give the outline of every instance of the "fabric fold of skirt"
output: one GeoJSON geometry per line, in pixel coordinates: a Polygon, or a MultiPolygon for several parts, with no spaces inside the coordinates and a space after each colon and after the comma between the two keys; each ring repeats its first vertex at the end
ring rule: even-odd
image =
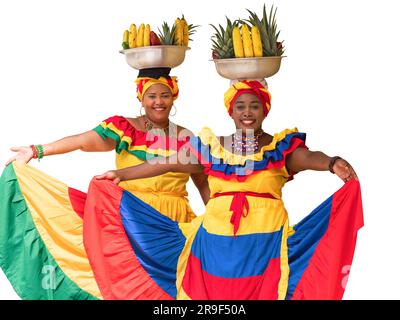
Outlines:
{"type": "Polygon", "coordinates": [[[73,189],[32,167],[14,162],[5,169],[0,180],[0,266],[21,298],[26,299],[260,299],[342,299],[354,253],[358,231],[363,225],[363,217],[360,184],[352,179],[292,228],[285,227],[271,234],[221,238],[207,233],[202,224],[204,216],[200,216],[189,223],[178,223],[165,216],[129,192],[106,180],[92,180],[87,194],[73,189]],[[248,259],[266,259],[260,270],[244,266],[234,258],[247,253],[248,259]],[[288,259],[289,277],[281,278],[279,259],[288,259]],[[256,239],[260,245],[256,248],[248,248],[247,243],[256,239]],[[283,240],[288,250],[282,251],[280,245],[283,240]],[[233,249],[228,252],[217,251],[224,247],[233,249]]]}

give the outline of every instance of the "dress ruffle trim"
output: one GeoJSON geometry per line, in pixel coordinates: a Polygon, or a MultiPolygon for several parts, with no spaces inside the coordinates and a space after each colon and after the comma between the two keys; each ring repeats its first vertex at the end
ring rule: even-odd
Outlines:
{"type": "Polygon", "coordinates": [[[248,175],[273,168],[277,169],[285,167],[286,156],[299,147],[307,148],[305,145],[306,134],[298,132],[297,128],[283,130],[282,132],[275,134],[271,143],[262,147],[260,151],[254,154],[243,156],[234,154],[225,149],[220,143],[218,138],[214,135],[210,129],[206,128],[201,131],[199,137],[195,137],[190,140],[190,146],[200,162],[206,168],[205,172],[210,175],[219,177],[228,180],[234,177],[240,181],[244,181],[248,175]]]}
{"type": "Polygon", "coordinates": [[[93,129],[95,131],[104,139],[109,138],[113,139],[116,143],[116,152],[119,153],[123,150],[127,151],[142,160],[148,160],[152,158],[161,156],[166,157],[175,154],[183,145],[187,143],[187,140],[179,140],[175,138],[171,139],[162,136],[152,135],[147,132],[135,129],[126,118],[121,116],[113,116],[103,121],[100,125],[93,129]]]}

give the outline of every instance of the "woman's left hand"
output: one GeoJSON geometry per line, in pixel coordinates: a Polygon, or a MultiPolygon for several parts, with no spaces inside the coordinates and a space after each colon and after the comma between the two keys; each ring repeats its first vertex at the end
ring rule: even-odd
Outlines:
{"type": "Polygon", "coordinates": [[[118,184],[121,180],[121,177],[119,177],[116,171],[117,170],[112,170],[108,171],[103,174],[95,176],[96,179],[105,179],[112,180],[114,184],[118,184]]]}
{"type": "Polygon", "coordinates": [[[358,180],[357,174],[350,164],[345,160],[343,159],[339,159],[337,160],[336,160],[333,166],[333,170],[336,175],[345,182],[349,181],[349,180],[355,178],[353,179],[358,180]]]}

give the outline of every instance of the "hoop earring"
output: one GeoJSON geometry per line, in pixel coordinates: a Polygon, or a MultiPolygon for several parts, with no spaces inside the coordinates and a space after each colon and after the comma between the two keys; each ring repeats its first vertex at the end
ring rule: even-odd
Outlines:
{"type": "Polygon", "coordinates": [[[177,112],[177,109],[175,105],[173,104],[174,109],[175,107],[175,113],[174,114],[170,114],[170,116],[175,116],[177,112]]]}
{"type": "Polygon", "coordinates": [[[143,116],[142,111],[143,108],[144,110],[144,106],[142,105],[140,109],[140,116],[143,116]]]}

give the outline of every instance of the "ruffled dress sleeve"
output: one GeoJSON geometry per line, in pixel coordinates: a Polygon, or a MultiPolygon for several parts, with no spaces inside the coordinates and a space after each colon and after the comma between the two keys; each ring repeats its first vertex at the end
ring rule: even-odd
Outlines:
{"type": "MultiPolygon", "coordinates": [[[[222,146],[218,139],[209,128],[203,128],[198,137],[193,137],[190,141],[190,147],[193,153],[201,164],[205,167],[205,173],[210,175],[228,180],[235,178],[240,181],[244,181],[250,175],[266,170],[273,169],[284,169],[287,173],[285,161],[288,155],[298,148],[307,148],[305,144],[306,134],[298,132],[297,128],[284,130],[274,135],[272,142],[268,145],[262,147],[261,150],[254,154],[244,156],[231,153],[222,146]]],[[[288,180],[292,179],[295,172],[289,174],[288,180]]]]}
{"type": "Polygon", "coordinates": [[[109,138],[113,139],[115,142],[115,149],[118,154],[124,150],[144,161],[157,157],[167,157],[177,152],[181,147],[187,143],[187,140],[180,140],[166,136],[161,136],[148,133],[137,129],[123,116],[114,116],[104,120],[100,125],[93,129],[96,132],[104,139],[109,138]]]}
{"type": "Polygon", "coordinates": [[[93,130],[99,134],[103,139],[110,138],[115,141],[115,148],[117,153],[119,153],[123,150],[129,150],[129,147],[135,145],[137,138],[136,140],[137,133],[135,129],[129,122],[127,119],[121,116],[113,116],[108,118],[103,121],[96,127],[93,130]]]}

